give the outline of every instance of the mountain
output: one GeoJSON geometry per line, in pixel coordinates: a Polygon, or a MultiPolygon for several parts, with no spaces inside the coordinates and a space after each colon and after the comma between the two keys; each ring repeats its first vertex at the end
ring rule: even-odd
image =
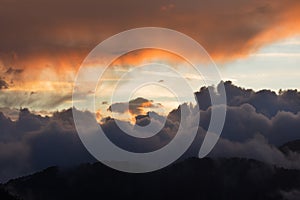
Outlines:
{"type": "Polygon", "coordinates": [[[46,200],[75,199],[147,199],[205,199],[210,200],[241,199],[245,200],[250,199],[261,200],[271,199],[277,200],[290,198],[292,194],[299,195],[300,187],[300,170],[295,170],[279,168],[253,160],[236,158],[220,159],[203,158],[205,159],[192,158],[181,162],[177,163],[158,171],[144,174],[133,174],[120,172],[112,169],[100,163],[86,164],[71,168],[50,167],[38,173],[28,176],[12,180],[5,184],[4,188],[11,193],[25,200],[34,200],[41,199],[46,200]]]}
{"type": "Polygon", "coordinates": [[[0,199],[3,200],[20,200],[9,193],[9,192],[4,189],[2,185],[0,185],[0,199]]]}

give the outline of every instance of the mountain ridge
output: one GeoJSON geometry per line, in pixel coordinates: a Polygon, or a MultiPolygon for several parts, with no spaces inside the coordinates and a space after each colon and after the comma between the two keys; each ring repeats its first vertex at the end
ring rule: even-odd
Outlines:
{"type": "Polygon", "coordinates": [[[51,167],[32,175],[11,180],[4,185],[4,188],[12,194],[17,196],[25,200],[29,200],[41,199],[45,200],[56,199],[93,199],[103,197],[114,199],[120,198],[127,199],[164,199],[169,198],[208,199],[284,199],[284,192],[295,191],[300,191],[300,170],[285,169],[266,164],[252,159],[236,158],[222,158],[216,159],[206,158],[202,159],[194,158],[190,158],[182,162],[179,162],[160,170],[154,172],[142,174],[132,174],[117,171],[106,166],[101,163],[83,164],[76,167],[68,168],[51,167]]]}

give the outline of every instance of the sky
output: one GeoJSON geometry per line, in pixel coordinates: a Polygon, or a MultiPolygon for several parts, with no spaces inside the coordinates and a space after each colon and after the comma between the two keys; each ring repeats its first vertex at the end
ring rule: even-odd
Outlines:
{"type": "MultiPolygon", "coordinates": [[[[261,0],[154,0],[150,1],[142,0],[29,0],[25,1],[9,0],[0,0],[0,182],[24,175],[29,174],[53,165],[72,165],[95,160],[83,146],[74,123],[73,115],[77,113],[90,119],[95,116],[108,138],[124,149],[133,152],[144,152],[153,151],[167,145],[180,129],[181,120],[188,123],[181,139],[192,138],[195,129],[196,138],[183,157],[198,156],[200,144],[209,130],[211,118],[214,109],[227,110],[225,122],[221,137],[210,156],[251,158],[286,168],[300,169],[300,154],[292,151],[287,153],[280,151],[279,147],[290,141],[299,140],[300,100],[299,84],[300,72],[300,0],[277,1],[261,0]],[[163,27],[183,33],[195,40],[203,47],[214,62],[224,82],[227,98],[227,105],[211,106],[210,92],[218,101],[223,97],[219,81],[209,80],[215,86],[213,91],[204,79],[194,74],[194,68],[181,56],[164,50],[152,49],[140,49],[123,55],[111,63],[98,83],[97,88],[80,94],[83,100],[95,97],[95,105],[87,105],[79,98],[77,104],[82,103],[85,109],[94,113],[72,110],[72,91],[78,89],[74,83],[78,71],[87,56],[99,43],[120,32],[139,27],[163,27]],[[129,137],[125,132],[139,133],[139,125],[147,125],[151,120],[156,128],[162,128],[158,134],[143,138],[129,137]],[[181,119],[181,108],[185,108],[188,112],[187,118],[181,119]],[[199,101],[200,110],[185,102],[199,101]],[[140,81],[148,81],[152,83],[133,88],[140,81]],[[176,91],[160,86],[163,84],[173,85],[176,91]],[[112,102],[111,91],[117,91],[116,99],[112,102]],[[192,91],[186,90],[185,83],[190,85],[192,91]],[[125,126],[125,131],[118,126],[118,122],[125,126]],[[201,113],[200,121],[196,116],[201,113]],[[178,77],[178,73],[182,75],[183,79],[178,77]],[[179,90],[181,95],[176,95],[179,90]]],[[[97,69],[105,67],[100,63],[91,63],[89,78],[95,78],[97,69]]],[[[193,56],[198,53],[187,49],[187,54],[193,56]]],[[[162,39],[153,37],[154,42],[163,43],[162,39]]],[[[149,136],[147,130],[141,133],[149,136]]],[[[177,47],[178,43],[174,42],[173,47],[177,47]]]]}
{"type": "Polygon", "coordinates": [[[299,89],[300,87],[299,79],[300,73],[299,65],[300,61],[300,39],[299,35],[294,37],[289,37],[264,46],[257,51],[251,54],[246,58],[237,59],[227,63],[218,65],[221,73],[224,79],[232,80],[234,83],[247,88],[252,88],[256,90],[265,89],[270,89],[277,91],[280,89],[299,89]]]}
{"type": "MultiPolygon", "coordinates": [[[[72,90],[77,71],[84,59],[93,48],[102,41],[115,34],[129,29],[141,27],[162,27],[172,29],[183,33],[194,39],[204,47],[216,64],[223,80],[230,80],[236,85],[257,90],[264,89],[270,89],[276,92],[280,89],[299,89],[300,70],[298,66],[300,62],[300,10],[300,2],[296,0],[279,1],[255,0],[234,0],[224,1],[190,0],[186,1],[174,0],[166,0],[142,1],[138,0],[120,1],[114,0],[110,1],[96,0],[81,1],[77,0],[48,1],[31,0],[19,2],[14,0],[1,0],[0,7],[0,107],[13,109],[25,107],[43,114],[48,114],[54,111],[68,108],[72,106],[72,90]]],[[[142,64],[150,60],[169,65],[186,75],[187,79],[192,80],[187,64],[182,62],[178,56],[165,52],[146,49],[141,51],[126,55],[113,63],[102,86],[106,90],[110,90],[119,72],[135,69],[137,65],[142,64]]],[[[158,104],[161,103],[167,111],[179,105],[170,91],[154,86],[148,86],[132,95],[132,100],[141,96],[158,104]]],[[[98,102],[99,116],[110,114],[109,107],[113,102],[109,102],[109,97],[101,89],[98,102]]],[[[198,91],[203,84],[193,84],[194,91],[198,91]]],[[[132,75],[139,76],[138,71],[132,75]]],[[[157,112],[162,108],[155,107],[157,112]]],[[[126,93],[126,83],[123,86],[126,93]]],[[[167,80],[157,80],[162,82],[167,80]]]]}

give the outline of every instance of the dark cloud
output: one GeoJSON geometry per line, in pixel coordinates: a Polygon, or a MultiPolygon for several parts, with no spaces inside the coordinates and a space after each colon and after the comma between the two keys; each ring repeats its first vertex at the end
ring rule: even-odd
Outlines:
{"type": "Polygon", "coordinates": [[[144,109],[147,108],[158,108],[162,106],[161,104],[157,103],[155,103],[151,100],[150,100],[143,98],[139,97],[135,99],[129,101],[129,103],[122,102],[118,103],[113,103],[113,104],[109,106],[108,110],[112,112],[123,113],[129,112],[134,115],[140,115],[145,113],[144,109]]]}
{"type": "Polygon", "coordinates": [[[9,67],[5,73],[10,75],[13,74],[19,74],[23,72],[23,69],[15,69],[11,67],[9,67]]]}
{"type": "Polygon", "coordinates": [[[136,135],[151,135],[153,130],[153,129],[146,130],[141,130],[136,127],[139,126],[144,126],[148,125],[151,121],[157,127],[163,127],[158,133],[153,136],[144,138],[138,138],[127,134],[117,126],[116,119],[108,118],[104,121],[106,122],[101,125],[106,135],[113,143],[122,148],[132,152],[145,152],[154,151],[161,148],[169,143],[177,133],[179,127],[179,123],[171,121],[169,118],[165,119],[165,118],[153,112],[146,115],[140,115],[136,117],[136,123],[137,124],[133,125],[127,122],[118,121],[126,130],[126,132],[130,132],[136,135]],[[164,123],[165,120],[167,121],[164,123]]]}
{"type": "Polygon", "coordinates": [[[53,117],[44,117],[33,114],[27,109],[21,109],[18,121],[12,121],[0,113],[0,127],[1,131],[0,138],[0,181],[4,181],[11,178],[31,173],[35,171],[43,169],[49,166],[56,165],[68,166],[85,162],[90,162],[95,161],[83,146],[75,130],[73,122],[72,111],[68,110],[62,112],[54,113],[53,117]]]}
{"type": "Polygon", "coordinates": [[[0,78],[0,90],[4,89],[8,89],[8,83],[4,80],[0,78]]]}
{"type": "Polygon", "coordinates": [[[18,80],[18,82],[20,77],[21,77],[24,70],[22,69],[21,69],[10,67],[5,66],[1,61],[2,60],[1,53],[0,51],[0,89],[9,89],[15,86],[15,80],[18,80]]]}
{"type": "MultiPolygon", "coordinates": [[[[298,125],[300,120],[300,93],[296,90],[290,90],[282,91],[278,94],[269,90],[263,90],[256,92],[250,89],[239,88],[228,81],[224,83],[226,92],[228,108],[224,128],[221,137],[228,139],[232,141],[244,142],[254,137],[255,134],[261,134],[268,139],[269,143],[277,146],[285,143],[291,140],[295,140],[300,138],[300,134],[296,131],[300,129],[300,125],[298,125]]],[[[209,87],[202,87],[199,92],[196,92],[196,96],[199,103],[199,107],[202,109],[201,114],[200,126],[207,130],[210,121],[211,105],[209,90],[210,90],[214,98],[218,98],[217,94],[218,90],[216,91],[209,87]]]]}
{"type": "Polygon", "coordinates": [[[222,138],[220,139],[215,147],[212,151],[209,156],[214,157],[228,157],[226,158],[233,157],[246,158],[258,160],[270,164],[275,165],[286,168],[300,169],[300,154],[296,153],[293,153],[289,155],[286,155],[275,146],[269,143],[267,139],[263,135],[257,134],[252,138],[244,142],[234,142],[230,140],[222,138]]]}
{"type": "MultiPolygon", "coordinates": [[[[278,95],[271,91],[256,92],[239,88],[227,82],[226,87],[230,106],[227,106],[227,116],[221,137],[214,149],[208,156],[213,157],[238,157],[249,158],[286,168],[300,168],[300,154],[295,151],[291,151],[292,147],[282,152],[279,147],[287,142],[299,139],[300,122],[300,112],[292,111],[279,111],[271,118],[269,108],[260,111],[266,103],[252,105],[250,99],[257,99],[255,95],[262,95],[271,96],[271,98],[258,97],[265,101],[274,102],[274,97],[282,105],[287,105],[287,102],[297,102],[299,97],[297,91],[289,92],[284,92],[278,95]],[[289,94],[289,99],[284,95],[289,94]],[[241,98],[244,103],[240,103],[241,98]]],[[[77,134],[75,129],[71,110],[54,113],[52,117],[44,117],[34,114],[27,109],[21,109],[18,120],[13,121],[0,112],[0,180],[4,180],[36,171],[52,165],[72,165],[78,163],[95,161],[83,146],[77,134]]],[[[158,127],[163,127],[156,135],[146,138],[136,138],[127,134],[117,126],[116,119],[106,118],[102,120],[101,125],[107,137],[118,146],[132,152],[147,152],[161,148],[169,143],[177,132],[181,119],[180,112],[182,108],[188,111],[188,115],[184,120],[189,120],[189,125],[182,137],[190,137],[190,131],[198,130],[196,139],[181,159],[193,156],[197,156],[209,123],[211,115],[211,107],[200,111],[200,121],[195,120],[196,108],[187,104],[183,104],[170,112],[166,119],[155,113],[136,116],[136,125],[123,121],[117,121],[125,127],[125,132],[129,131],[136,134],[142,134],[136,126],[146,126],[151,122],[158,127]]],[[[202,88],[197,96],[203,103],[207,102],[206,95],[208,89],[202,88]]],[[[285,109],[297,109],[296,103],[285,109]]],[[[150,102],[149,100],[139,99],[134,102],[150,102]]],[[[151,134],[145,131],[144,135],[151,134]]]]}
{"type": "MultiPolygon", "coordinates": [[[[296,90],[288,90],[280,91],[280,94],[277,95],[274,91],[268,90],[261,90],[257,92],[250,89],[246,89],[233,85],[231,81],[224,82],[227,100],[227,104],[234,107],[243,105],[244,104],[249,104],[253,106],[257,112],[265,115],[270,118],[275,116],[279,111],[283,111],[290,112],[295,114],[300,111],[300,93],[296,90]]],[[[211,105],[209,93],[209,89],[213,91],[213,88],[209,87],[202,87],[199,92],[196,92],[196,96],[199,103],[201,109],[204,110],[208,109],[211,105]]],[[[212,93],[216,97],[217,99],[217,94],[212,93]]]]}

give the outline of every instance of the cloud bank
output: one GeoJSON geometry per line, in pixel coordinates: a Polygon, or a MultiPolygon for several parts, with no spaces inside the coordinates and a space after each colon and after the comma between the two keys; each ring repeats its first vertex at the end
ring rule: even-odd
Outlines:
{"type": "MultiPolygon", "coordinates": [[[[300,113],[297,106],[300,97],[298,91],[284,91],[279,94],[269,91],[254,91],[237,87],[230,82],[225,83],[228,99],[227,116],[221,137],[214,149],[208,156],[213,157],[239,157],[255,159],[282,167],[300,169],[300,153],[290,149],[282,151],[278,148],[285,143],[299,139],[300,122],[300,113]]],[[[0,180],[3,181],[39,170],[54,165],[68,166],[84,162],[94,162],[95,160],[87,151],[82,144],[75,130],[71,109],[56,113],[51,117],[43,117],[32,113],[26,109],[21,109],[18,120],[13,121],[0,112],[0,180]]],[[[180,110],[183,105],[189,110],[189,115],[185,120],[189,120],[189,127],[183,137],[189,137],[189,131],[198,129],[198,133],[194,142],[181,159],[197,155],[210,121],[211,109],[206,95],[208,88],[203,88],[196,94],[200,107],[200,121],[196,121],[193,117],[197,111],[192,105],[183,104],[169,113],[164,124],[164,117],[155,113],[137,116],[136,125],[121,121],[127,130],[138,133],[137,125],[147,125],[151,119],[155,125],[164,127],[157,135],[147,138],[138,138],[125,134],[116,124],[117,119],[107,118],[103,119],[101,125],[107,137],[117,145],[126,150],[139,153],[153,151],[167,145],[175,135],[178,129],[180,121],[180,110]]],[[[150,102],[140,98],[139,102],[150,102]]]]}

